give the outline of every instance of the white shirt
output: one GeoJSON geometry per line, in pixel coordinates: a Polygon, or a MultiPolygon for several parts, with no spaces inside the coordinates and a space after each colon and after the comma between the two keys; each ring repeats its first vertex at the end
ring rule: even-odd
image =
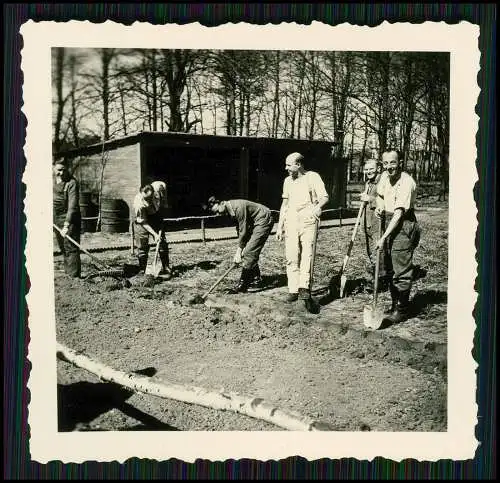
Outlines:
{"type": "Polygon", "coordinates": [[[162,207],[167,207],[166,187],[166,183],[159,181],[153,181],[151,185],[154,191],[153,203],[154,203],[156,210],[158,210],[162,207]],[[160,192],[163,188],[164,195],[160,194],[160,192]]]}
{"type": "Polygon", "coordinates": [[[416,183],[410,175],[405,172],[401,172],[401,175],[397,182],[392,185],[389,176],[382,176],[376,189],[380,199],[378,206],[385,210],[386,212],[393,213],[398,208],[402,208],[406,211],[413,208],[416,200],[416,183]]]}
{"type": "Polygon", "coordinates": [[[288,199],[288,209],[296,211],[300,211],[303,209],[312,205],[320,199],[324,197],[328,197],[324,184],[319,174],[313,171],[307,171],[301,176],[294,179],[290,176],[284,179],[282,199],[288,199]]]}

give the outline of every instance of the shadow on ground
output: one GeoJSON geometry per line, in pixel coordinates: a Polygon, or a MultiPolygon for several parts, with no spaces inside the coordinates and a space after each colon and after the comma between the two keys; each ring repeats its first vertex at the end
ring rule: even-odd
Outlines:
{"type": "Polygon", "coordinates": [[[416,293],[414,297],[410,300],[411,316],[416,317],[422,314],[433,305],[443,304],[447,303],[447,291],[431,290],[423,290],[416,293]]]}
{"type": "Polygon", "coordinates": [[[256,293],[274,289],[276,288],[283,287],[287,285],[287,278],[286,274],[280,274],[276,275],[261,275],[262,282],[258,285],[260,286],[255,288],[251,287],[249,291],[253,293],[256,293]]]}
{"type": "Polygon", "coordinates": [[[204,270],[212,270],[217,268],[222,262],[220,261],[202,261],[197,263],[191,264],[185,264],[175,265],[171,268],[179,275],[194,269],[198,268],[204,270]]]}
{"type": "MultiPolygon", "coordinates": [[[[113,409],[117,409],[125,415],[138,421],[138,425],[112,429],[117,431],[140,430],[177,431],[178,429],[163,422],[143,412],[126,402],[135,392],[111,383],[94,383],[83,381],[66,385],[58,384],[57,388],[58,404],[58,427],[60,432],[69,432],[77,429],[81,431],[96,431],[89,427],[90,423],[99,416],[113,409]]],[[[156,372],[154,368],[148,368],[135,373],[151,376],[156,372]]]]}

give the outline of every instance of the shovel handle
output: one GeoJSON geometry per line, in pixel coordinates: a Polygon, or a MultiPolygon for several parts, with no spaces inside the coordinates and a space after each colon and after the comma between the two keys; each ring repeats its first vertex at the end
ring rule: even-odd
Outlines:
{"type": "Polygon", "coordinates": [[[233,263],[219,278],[209,289],[202,297],[204,299],[215,289],[230,272],[234,268],[237,266],[233,263]]]}
{"type": "Polygon", "coordinates": [[[313,277],[315,261],[316,256],[317,242],[321,220],[318,218],[316,219],[315,228],[315,234],[313,240],[312,250],[312,254],[310,266],[310,271],[309,290],[312,291],[313,285],[313,277]]]}
{"type": "Polygon", "coordinates": [[[61,230],[57,225],[53,224],[53,228],[64,238],[66,238],[73,244],[92,259],[93,259],[98,267],[102,269],[109,270],[112,268],[108,266],[102,262],[85,249],[77,242],[71,237],[67,234],[64,235],[61,230]]]}
{"type": "Polygon", "coordinates": [[[363,202],[360,207],[358,213],[354,228],[352,234],[351,239],[348,246],[347,252],[344,258],[341,274],[345,271],[354,243],[360,223],[361,218],[364,211],[366,207],[366,202],[363,202]]]}
{"type": "MultiPolygon", "coordinates": [[[[382,247],[381,249],[377,249],[375,266],[374,281],[374,291],[373,308],[375,311],[376,303],[377,303],[378,289],[379,275],[381,250],[384,248],[382,247]]],[[[381,238],[382,232],[382,219],[380,219],[379,222],[379,239],[381,238]]]]}

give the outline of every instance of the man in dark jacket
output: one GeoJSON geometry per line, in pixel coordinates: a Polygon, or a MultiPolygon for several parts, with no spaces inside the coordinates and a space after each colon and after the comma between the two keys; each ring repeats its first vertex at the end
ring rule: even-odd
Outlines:
{"type": "Polygon", "coordinates": [[[54,173],[53,192],[53,223],[61,229],[62,235],[58,232],[55,233],[58,244],[64,258],[64,269],[66,274],[72,277],[79,278],[81,274],[81,263],[79,249],[64,236],[68,235],[78,243],[80,242],[81,222],[81,217],[79,203],[79,186],[77,180],[69,174],[67,163],[63,160],[57,160],[54,164],[53,169],[54,173]]]}
{"type": "Polygon", "coordinates": [[[250,285],[255,281],[260,282],[260,270],[258,263],[261,251],[271,232],[274,225],[271,211],[264,205],[247,200],[239,199],[221,201],[212,196],[208,201],[208,206],[211,211],[215,213],[228,215],[237,222],[238,242],[238,246],[234,258],[234,263],[241,264],[242,270],[239,282],[236,288],[230,291],[230,293],[246,292],[250,285]]]}
{"type": "MultiPolygon", "coordinates": [[[[378,240],[378,233],[379,223],[382,223],[382,230],[385,231],[385,218],[381,217],[380,221],[375,215],[375,211],[377,204],[377,186],[382,174],[378,172],[378,162],[374,159],[368,159],[364,166],[364,172],[366,179],[365,188],[364,192],[360,194],[360,201],[366,203],[366,207],[364,212],[363,223],[368,261],[366,268],[367,274],[367,279],[370,285],[373,285],[375,268],[375,263],[378,252],[376,248],[376,244],[378,240]]],[[[379,280],[383,286],[387,279],[386,269],[388,264],[387,261],[387,254],[386,250],[381,250],[380,256],[379,273],[379,280]]],[[[373,286],[369,287],[372,291],[373,286]]]]}

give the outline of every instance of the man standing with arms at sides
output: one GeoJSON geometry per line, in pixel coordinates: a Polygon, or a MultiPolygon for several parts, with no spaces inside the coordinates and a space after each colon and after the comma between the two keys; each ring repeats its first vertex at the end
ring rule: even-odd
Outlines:
{"type": "MultiPolygon", "coordinates": [[[[364,173],[366,177],[365,191],[360,196],[361,202],[366,202],[366,207],[364,213],[363,222],[368,260],[367,269],[368,275],[368,279],[373,285],[374,279],[375,260],[378,253],[376,247],[378,239],[378,228],[379,222],[375,214],[377,195],[377,185],[382,175],[378,171],[378,162],[374,159],[368,159],[364,166],[364,173]]],[[[380,254],[379,279],[384,282],[386,278],[385,259],[385,250],[380,254]]],[[[382,218],[382,226],[384,229],[384,221],[382,218]]]]}
{"type": "Polygon", "coordinates": [[[79,249],[64,236],[68,235],[78,243],[80,242],[81,224],[81,216],[79,202],[79,186],[77,181],[69,172],[66,160],[57,160],[54,164],[53,205],[53,223],[61,229],[61,233],[56,231],[56,238],[60,249],[64,257],[64,270],[67,275],[77,278],[81,277],[81,263],[79,249]]]}
{"type": "Polygon", "coordinates": [[[313,171],[306,171],[304,167],[304,156],[299,153],[292,153],[285,159],[285,168],[290,175],[284,180],[282,196],[282,201],[276,235],[277,240],[281,241],[284,233],[285,239],[285,252],[289,294],[286,300],[290,302],[296,301],[299,297],[304,300],[310,299],[311,262],[313,255],[313,248],[317,234],[318,224],[323,208],[329,200],[324,184],[319,174],[313,171]]]}
{"type": "Polygon", "coordinates": [[[396,151],[387,151],[382,154],[382,159],[387,172],[381,179],[377,187],[377,207],[375,211],[377,217],[385,215],[390,222],[376,245],[377,250],[382,250],[386,243],[389,255],[388,260],[392,266],[393,274],[390,288],[392,304],[390,309],[386,312],[388,316],[384,319],[392,324],[401,322],[409,318],[409,297],[414,277],[413,254],[420,241],[420,227],[415,216],[414,208],[416,197],[416,184],[413,178],[407,173],[401,171],[399,156],[396,151]]]}
{"type": "Polygon", "coordinates": [[[274,223],[271,211],[264,205],[244,199],[236,199],[219,201],[218,199],[212,196],[208,201],[208,207],[212,212],[231,217],[237,223],[238,241],[238,246],[233,260],[235,264],[241,264],[242,268],[240,279],[237,286],[229,292],[231,293],[245,293],[251,284],[261,284],[261,273],[258,263],[261,252],[272,230],[274,223]]]}

